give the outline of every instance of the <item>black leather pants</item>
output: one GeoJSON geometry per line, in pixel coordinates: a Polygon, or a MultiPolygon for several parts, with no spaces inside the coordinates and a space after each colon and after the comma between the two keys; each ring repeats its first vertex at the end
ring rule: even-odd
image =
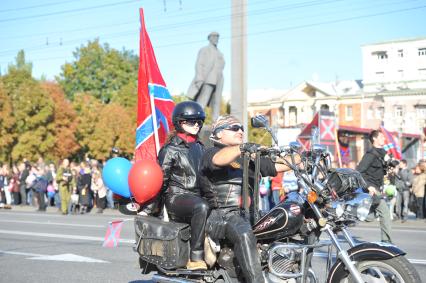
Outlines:
{"type": "Polygon", "coordinates": [[[179,194],[179,195],[166,196],[166,207],[172,220],[179,222],[187,223],[191,225],[191,234],[190,245],[191,249],[190,256],[191,261],[197,261],[204,260],[204,251],[205,229],[206,223],[210,210],[208,203],[205,200],[198,196],[190,194],[179,194]]]}
{"type": "Polygon", "coordinates": [[[262,272],[259,255],[256,246],[256,239],[252,230],[250,223],[237,212],[226,213],[224,217],[226,224],[225,238],[229,240],[234,246],[234,252],[239,264],[241,266],[246,283],[258,283],[265,282],[262,272]]]}

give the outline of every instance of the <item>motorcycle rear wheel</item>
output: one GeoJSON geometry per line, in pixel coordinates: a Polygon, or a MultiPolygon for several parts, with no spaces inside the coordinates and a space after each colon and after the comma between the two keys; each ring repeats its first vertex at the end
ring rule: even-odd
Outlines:
{"type": "MultiPolygon", "coordinates": [[[[419,275],[413,265],[403,256],[397,257],[385,260],[369,260],[361,261],[356,264],[358,270],[359,270],[364,281],[368,283],[373,282],[388,283],[386,282],[399,283],[417,283],[421,282],[419,275]]],[[[352,277],[348,272],[343,278],[340,278],[333,282],[346,283],[351,283],[355,282],[352,277]]]]}

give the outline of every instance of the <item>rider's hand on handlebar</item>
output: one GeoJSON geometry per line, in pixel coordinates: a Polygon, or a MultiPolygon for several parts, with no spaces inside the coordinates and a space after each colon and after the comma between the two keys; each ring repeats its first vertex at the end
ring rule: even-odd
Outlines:
{"type": "Polygon", "coordinates": [[[260,145],[253,143],[244,143],[240,145],[240,149],[241,153],[247,152],[252,153],[256,153],[257,151],[260,147],[260,145]]]}
{"type": "Polygon", "coordinates": [[[374,187],[370,186],[369,185],[368,190],[369,194],[372,196],[376,195],[377,193],[376,189],[374,187]]]}

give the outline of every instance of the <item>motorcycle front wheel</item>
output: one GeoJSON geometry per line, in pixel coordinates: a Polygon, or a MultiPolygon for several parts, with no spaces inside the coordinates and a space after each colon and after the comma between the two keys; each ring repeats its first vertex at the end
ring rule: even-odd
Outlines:
{"type": "MultiPolygon", "coordinates": [[[[371,283],[376,282],[385,283],[389,282],[396,283],[417,283],[421,282],[419,275],[413,265],[403,256],[397,257],[385,260],[369,260],[361,261],[356,264],[358,271],[360,272],[364,282],[371,283]]],[[[352,277],[348,272],[344,277],[337,280],[334,282],[345,283],[351,283],[355,282],[352,277]]]]}

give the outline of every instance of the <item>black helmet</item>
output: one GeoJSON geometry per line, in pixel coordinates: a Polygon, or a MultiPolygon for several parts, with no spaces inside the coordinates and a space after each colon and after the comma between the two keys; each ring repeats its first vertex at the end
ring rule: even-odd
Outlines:
{"type": "Polygon", "coordinates": [[[180,121],[189,120],[200,120],[204,122],[205,118],[205,113],[202,107],[197,103],[193,101],[183,101],[185,102],[178,103],[175,107],[173,111],[172,117],[172,121],[175,128],[178,132],[182,132],[183,130],[180,125],[180,121]]]}

